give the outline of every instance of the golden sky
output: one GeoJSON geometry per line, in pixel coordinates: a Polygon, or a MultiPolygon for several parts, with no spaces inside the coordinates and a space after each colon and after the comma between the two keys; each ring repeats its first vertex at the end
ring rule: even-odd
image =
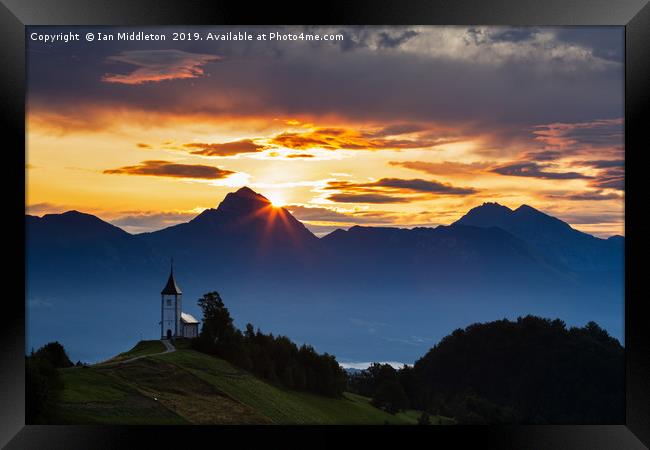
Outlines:
{"type": "Polygon", "coordinates": [[[577,229],[603,237],[624,233],[623,147],[622,32],[615,28],[551,28],[366,27],[315,30],[311,32],[339,32],[345,36],[343,43],[241,43],[115,42],[93,45],[28,43],[27,185],[26,211],[36,215],[75,210],[92,213],[131,232],[149,231],[188,220],[207,208],[215,208],[227,193],[246,185],[286,208],[318,234],[356,224],[407,227],[449,224],[482,202],[493,201],[515,208],[524,203],[567,221],[577,229]]]}

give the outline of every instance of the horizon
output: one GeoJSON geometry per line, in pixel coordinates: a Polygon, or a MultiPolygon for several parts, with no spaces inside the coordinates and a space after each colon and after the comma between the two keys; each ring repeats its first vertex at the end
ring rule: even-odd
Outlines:
{"type": "MultiPolygon", "coordinates": [[[[548,216],[549,214],[539,209],[527,204],[521,204],[515,208],[507,206],[495,201],[486,201],[480,205],[475,206],[461,214],[460,216],[448,223],[431,225],[420,225],[416,224],[408,226],[374,225],[360,225],[356,224],[345,227],[343,226],[331,230],[318,232],[311,229],[310,223],[297,218],[313,234],[318,238],[322,238],[335,231],[340,230],[348,230],[354,227],[391,228],[397,228],[411,230],[415,228],[436,228],[440,226],[450,226],[467,214],[470,210],[490,205],[504,207],[513,212],[522,207],[528,207],[548,216]]],[[[154,228],[147,230],[133,232],[128,229],[131,227],[122,227],[119,223],[114,223],[97,215],[77,210],[71,210],[59,212],[46,213],[42,215],[25,214],[41,218],[47,215],[59,215],[74,212],[82,214],[89,214],[130,234],[135,235],[159,231],[179,224],[188,222],[202,213],[207,210],[216,210],[225,198],[225,196],[215,207],[206,209],[202,211],[197,211],[196,215],[186,221],[166,225],[161,228],[154,228]]],[[[243,186],[226,194],[233,194],[245,189],[249,189],[256,194],[262,196],[270,203],[272,207],[285,209],[288,213],[294,215],[291,209],[298,205],[281,205],[277,206],[262,193],[254,191],[247,186],[243,186]]],[[[605,237],[594,235],[591,236],[603,239],[620,236],[625,237],[621,234],[613,234],[605,237]]],[[[579,230],[569,223],[573,229],[579,230]]]]}
{"type": "MultiPolygon", "coordinates": [[[[74,210],[90,213],[135,234],[186,222],[221,198],[233,187],[245,185],[262,192],[277,206],[292,205],[294,216],[318,235],[356,225],[407,228],[444,225],[489,199],[510,207],[527,203],[598,238],[624,234],[623,62],[623,30],[609,27],[370,27],[282,27],[278,30],[341,33],[345,38],[338,42],[143,42],[49,43],[27,40],[27,100],[26,209],[32,216],[74,210]]],[[[198,30],[264,32],[264,27],[194,27],[198,30]]],[[[42,33],[61,31],[61,27],[36,27],[42,33]]],[[[140,30],[160,32],[160,28],[145,27],[140,30]]]]}

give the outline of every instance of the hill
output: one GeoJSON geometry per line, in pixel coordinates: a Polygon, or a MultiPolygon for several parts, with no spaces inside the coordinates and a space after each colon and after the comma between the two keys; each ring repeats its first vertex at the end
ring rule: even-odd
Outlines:
{"type": "Polygon", "coordinates": [[[134,349],[109,362],[92,366],[60,369],[65,386],[55,423],[68,424],[385,424],[414,424],[417,420],[418,412],[408,411],[391,415],[370,405],[368,398],[348,393],[341,398],[329,398],[306,393],[281,389],[235,367],[223,360],[185,348],[169,353],[157,353],[159,341],[140,342],[134,349]],[[123,357],[141,356],[139,359],[119,362],[123,357]]]}
{"type": "Polygon", "coordinates": [[[563,321],[527,316],[514,321],[504,320],[473,324],[463,329],[458,329],[444,338],[419,359],[402,379],[409,382],[405,389],[410,395],[411,404],[421,408],[453,415],[462,423],[590,424],[625,423],[625,356],[623,346],[593,321],[582,327],[566,327],[563,321]]]}

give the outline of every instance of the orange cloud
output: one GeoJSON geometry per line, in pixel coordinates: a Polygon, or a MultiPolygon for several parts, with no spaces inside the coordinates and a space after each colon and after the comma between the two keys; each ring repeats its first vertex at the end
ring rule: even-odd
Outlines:
{"type": "Polygon", "coordinates": [[[244,153],[251,153],[263,151],[269,147],[255,143],[252,139],[244,139],[244,140],[222,143],[193,143],[185,144],[184,147],[191,148],[197,148],[201,150],[193,151],[190,153],[207,156],[229,156],[244,153]]]}
{"type": "Polygon", "coordinates": [[[387,138],[387,136],[396,136],[393,132],[383,130],[366,132],[343,128],[317,128],[307,132],[287,132],[279,134],[268,140],[272,145],[298,150],[307,150],[317,148],[332,150],[371,150],[428,148],[451,142],[451,140],[444,138],[417,138],[409,139],[387,138]]]}
{"type": "Polygon", "coordinates": [[[195,165],[181,164],[157,160],[144,161],[137,165],[123,167],[115,169],[108,169],[103,171],[104,174],[115,174],[138,175],[180,178],[207,179],[220,179],[225,178],[235,173],[229,170],[221,169],[217,167],[202,165],[195,165]]]}
{"type": "Polygon", "coordinates": [[[420,161],[390,161],[389,164],[393,166],[398,166],[435,175],[476,175],[484,173],[485,169],[489,167],[492,163],[486,162],[463,163],[459,162],[445,161],[440,163],[420,161]]]}
{"type": "Polygon", "coordinates": [[[101,79],[105,82],[132,85],[169,80],[196,78],[205,74],[202,66],[209,62],[221,59],[221,57],[216,55],[190,53],[179,50],[139,50],[125,51],[107,58],[107,61],[125,63],[136,67],[128,74],[105,74],[101,79]]]}

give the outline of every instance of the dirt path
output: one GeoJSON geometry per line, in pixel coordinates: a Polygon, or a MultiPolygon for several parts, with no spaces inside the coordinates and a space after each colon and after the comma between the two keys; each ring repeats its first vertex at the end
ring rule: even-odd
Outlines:
{"type": "Polygon", "coordinates": [[[176,349],[170,340],[165,339],[161,339],[161,341],[165,347],[165,351],[151,354],[143,355],[123,360],[116,361],[96,364],[98,366],[106,367],[114,365],[132,362],[146,357],[174,352],[176,349]]]}

